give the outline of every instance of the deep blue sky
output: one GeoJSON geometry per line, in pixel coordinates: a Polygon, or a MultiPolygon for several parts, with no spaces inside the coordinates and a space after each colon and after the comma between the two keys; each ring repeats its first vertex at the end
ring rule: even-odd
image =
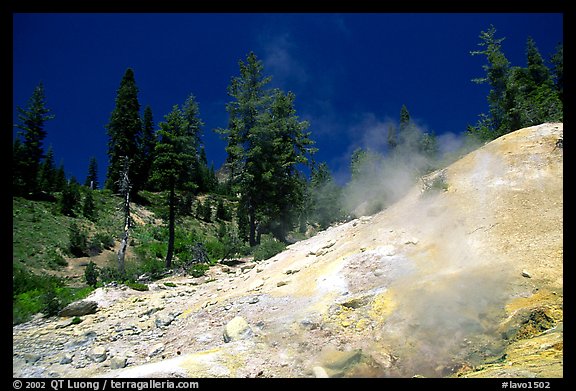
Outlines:
{"type": "Polygon", "coordinates": [[[224,105],[230,100],[226,91],[232,77],[238,74],[238,62],[253,50],[263,62],[266,74],[273,77],[272,86],[295,92],[297,113],[301,119],[310,122],[310,130],[318,148],[316,161],[326,161],[339,180],[347,176],[350,153],[357,147],[381,147],[386,124],[398,121],[401,106],[405,104],[414,120],[425,130],[438,134],[463,132],[469,124],[475,124],[480,113],[487,111],[487,87],[472,83],[471,79],[483,76],[484,56],[470,56],[470,51],[478,49],[479,34],[493,23],[499,37],[504,37],[503,50],[512,65],[525,66],[526,38],[532,36],[544,58],[548,59],[563,40],[563,16],[557,13],[468,13],[414,13],[288,14],[284,13],[224,14],[195,13],[185,14],[110,13],[13,14],[13,121],[16,122],[16,106],[24,107],[39,81],[44,84],[48,106],[57,117],[46,123],[45,147],[53,145],[57,166],[62,160],[68,174],[84,182],[90,156],[96,156],[99,167],[99,181],[104,183],[107,163],[107,138],[104,126],[108,123],[121,78],[128,67],[134,68],[141,106],[151,105],[156,126],[175,104],[182,104],[190,93],[196,96],[205,125],[203,138],[209,160],[218,168],[225,159],[224,142],[212,129],[226,127],[228,118],[224,105]]]}

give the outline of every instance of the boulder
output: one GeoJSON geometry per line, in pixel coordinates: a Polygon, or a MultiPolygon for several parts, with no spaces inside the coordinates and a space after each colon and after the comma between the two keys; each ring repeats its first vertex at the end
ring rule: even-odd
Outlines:
{"type": "Polygon", "coordinates": [[[237,316],[227,323],[224,329],[223,337],[225,342],[227,343],[232,341],[250,338],[253,334],[252,330],[246,320],[239,316],[237,316]]]}
{"type": "Polygon", "coordinates": [[[107,353],[106,348],[101,346],[97,346],[90,350],[87,355],[93,361],[98,363],[101,362],[105,361],[107,357],[107,353]]]}
{"type": "Polygon", "coordinates": [[[65,307],[60,311],[58,315],[62,317],[81,316],[95,313],[98,309],[98,303],[94,301],[83,300],[81,301],[73,302],[65,307]]]}

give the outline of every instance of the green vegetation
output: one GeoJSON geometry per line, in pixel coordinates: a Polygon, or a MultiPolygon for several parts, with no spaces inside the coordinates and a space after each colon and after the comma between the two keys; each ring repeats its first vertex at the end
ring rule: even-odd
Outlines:
{"type": "Polygon", "coordinates": [[[531,37],[527,37],[526,50],[526,67],[511,66],[501,48],[504,38],[497,38],[495,27],[491,25],[487,31],[482,31],[479,37],[481,50],[472,51],[471,55],[484,55],[487,62],[483,67],[486,76],[472,80],[479,84],[488,84],[490,89],[487,99],[489,107],[489,114],[481,114],[477,125],[468,127],[468,132],[473,136],[483,141],[489,141],[505,134],[524,127],[536,125],[545,122],[553,122],[562,121],[563,115],[563,45],[558,46],[556,53],[551,57],[552,69],[549,69],[538,50],[534,41],[531,37]]]}

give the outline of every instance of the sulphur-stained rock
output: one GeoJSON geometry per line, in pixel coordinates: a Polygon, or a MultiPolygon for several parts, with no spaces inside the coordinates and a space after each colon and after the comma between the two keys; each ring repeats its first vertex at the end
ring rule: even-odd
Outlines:
{"type": "Polygon", "coordinates": [[[84,300],[81,301],[73,302],[61,310],[58,315],[62,317],[81,316],[96,313],[98,309],[98,303],[94,301],[84,300]]]}
{"type": "Polygon", "coordinates": [[[224,329],[223,338],[226,343],[237,340],[249,338],[253,335],[252,329],[243,317],[237,316],[227,323],[224,329]]]}

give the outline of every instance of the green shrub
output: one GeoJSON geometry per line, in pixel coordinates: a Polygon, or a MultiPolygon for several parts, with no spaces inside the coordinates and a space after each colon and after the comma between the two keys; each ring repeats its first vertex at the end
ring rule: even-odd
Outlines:
{"type": "Polygon", "coordinates": [[[74,325],[81,323],[83,321],[79,316],[78,318],[77,316],[72,319],[71,324],[74,325]]]}
{"type": "Polygon", "coordinates": [[[285,244],[276,240],[273,238],[265,238],[255,249],[253,254],[255,261],[259,261],[268,259],[281,252],[286,248],[285,244]]]}
{"type": "Polygon", "coordinates": [[[203,276],[208,269],[209,269],[209,265],[205,264],[201,264],[197,263],[199,264],[194,264],[190,270],[190,274],[195,278],[203,276]]]}
{"type": "Polygon", "coordinates": [[[90,261],[86,267],[84,274],[84,276],[85,280],[88,285],[93,287],[96,288],[99,273],[98,269],[93,261],[90,261]]]}
{"type": "Polygon", "coordinates": [[[87,235],[74,221],[70,224],[69,233],[69,249],[72,255],[77,257],[81,257],[87,255],[87,235]]]}
{"type": "Polygon", "coordinates": [[[124,284],[130,288],[138,291],[148,291],[149,289],[148,285],[140,283],[128,281],[124,284]]]}

